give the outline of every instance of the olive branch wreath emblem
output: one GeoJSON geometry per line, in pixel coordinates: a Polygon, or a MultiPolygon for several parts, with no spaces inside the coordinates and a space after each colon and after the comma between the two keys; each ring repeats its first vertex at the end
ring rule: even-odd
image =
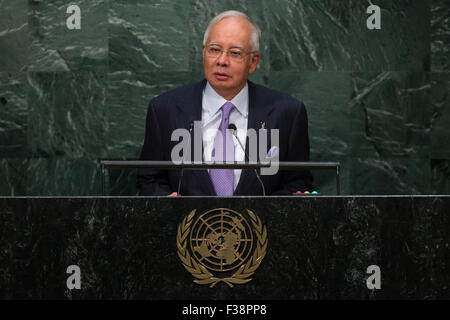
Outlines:
{"type": "Polygon", "coordinates": [[[192,257],[187,247],[188,240],[188,236],[190,232],[194,216],[197,209],[193,209],[183,220],[178,226],[177,239],[177,252],[185,269],[197,279],[193,281],[198,284],[210,284],[211,288],[220,282],[224,282],[232,288],[234,284],[245,284],[252,280],[251,277],[261,263],[266,253],[267,246],[268,242],[267,237],[267,230],[259,218],[251,211],[247,209],[247,212],[251,219],[257,238],[256,243],[256,247],[252,255],[246,263],[242,264],[236,272],[229,277],[220,278],[213,275],[205,266],[198,262],[192,257]]]}

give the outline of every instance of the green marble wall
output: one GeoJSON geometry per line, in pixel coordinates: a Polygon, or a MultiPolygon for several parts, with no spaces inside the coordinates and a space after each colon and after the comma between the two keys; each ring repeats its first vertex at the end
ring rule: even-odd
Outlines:
{"type": "MultiPolygon", "coordinates": [[[[201,46],[204,30],[212,17],[221,11],[235,9],[248,13],[262,29],[261,49],[262,59],[257,71],[250,77],[253,81],[288,93],[306,103],[310,123],[311,159],[317,161],[340,161],[342,165],[341,189],[343,194],[450,194],[450,3],[446,0],[375,0],[371,2],[381,7],[381,30],[367,30],[366,25],[368,0],[281,0],[216,1],[204,0],[80,0],[76,1],[0,0],[0,195],[100,195],[101,180],[98,159],[137,159],[143,141],[146,107],[151,98],[169,89],[202,79],[201,46]],[[72,3],[81,7],[81,30],[67,30],[67,7],[72,3]]],[[[135,173],[131,171],[111,171],[112,195],[135,195],[135,173]]],[[[334,175],[315,171],[317,189],[326,194],[334,193],[334,175]]]]}

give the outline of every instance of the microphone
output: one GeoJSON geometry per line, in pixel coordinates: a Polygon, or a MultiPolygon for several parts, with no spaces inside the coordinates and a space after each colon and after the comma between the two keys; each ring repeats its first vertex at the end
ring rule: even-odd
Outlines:
{"type": "MultiPolygon", "coordinates": [[[[180,172],[180,176],[178,182],[177,195],[180,196],[181,194],[181,184],[183,176],[184,170],[184,168],[181,168],[180,172]]],[[[194,127],[194,122],[192,119],[189,124],[189,131],[191,134],[194,127]]]]}
{"type": "MultiPolygon", "coordinates": [[[[237,135],[237,127],[233,124],[229,124],[228,129],[229,130],[230,130],[232,134],[237,140],[241,148],[244,152],[245,157],[247,162],[250,162],[246,151],[243,145],[237,135]]],[[[264,185],[258,172],[256,168],[255,167],[254,172],[261,186],[263,192],[263,196],[266,196],[265,189],[264,185]]]]}

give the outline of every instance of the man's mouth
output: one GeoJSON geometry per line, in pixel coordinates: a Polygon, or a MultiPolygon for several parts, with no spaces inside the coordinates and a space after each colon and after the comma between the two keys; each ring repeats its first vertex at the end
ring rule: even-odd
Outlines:
{"type": "Polygon", "coordinates": [[[228,74],[219,72],[215,72],[214,75],[217,78],[215,79],[222,80],[226,80],[231,77],[228,74]]]}

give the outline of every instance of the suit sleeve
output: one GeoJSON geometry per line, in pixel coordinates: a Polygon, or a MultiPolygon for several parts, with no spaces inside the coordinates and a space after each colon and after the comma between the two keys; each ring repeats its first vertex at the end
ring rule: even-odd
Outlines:
{"type": "MultiPolygon", "coordinates": [[[[308,121],[306,109],[303,103],[300,102],[299,108],[297,110],[289,137],[289,140],[287,145],[288,151],[286,159],[283,161],[296,161],[305,162],[310,160],[310,148],[308,130],[308,121]]],[[[282,182],[279,190],[272,193],[274,195],[291,195],[297,191],[313,191],[313,176],[309,170],[301,170],[297,171],[291,170],[281,170],[282,178],[282,182]]]]}
{"type": "MultiPolygon", "coordinates": [[[[148,108],[146,120],[146,127],[144,143],[141,151],[140,160],[163,161],[164,159],[162,142],[160,126],[154,106],[154,103],[151,101],[148,108]]],[[[137,186],[139,190],[139,195],[144,196],[167,196],[172,192],[169,184],[167,170],[159,170],[147,168],[138,169],[137,186]]]]}

